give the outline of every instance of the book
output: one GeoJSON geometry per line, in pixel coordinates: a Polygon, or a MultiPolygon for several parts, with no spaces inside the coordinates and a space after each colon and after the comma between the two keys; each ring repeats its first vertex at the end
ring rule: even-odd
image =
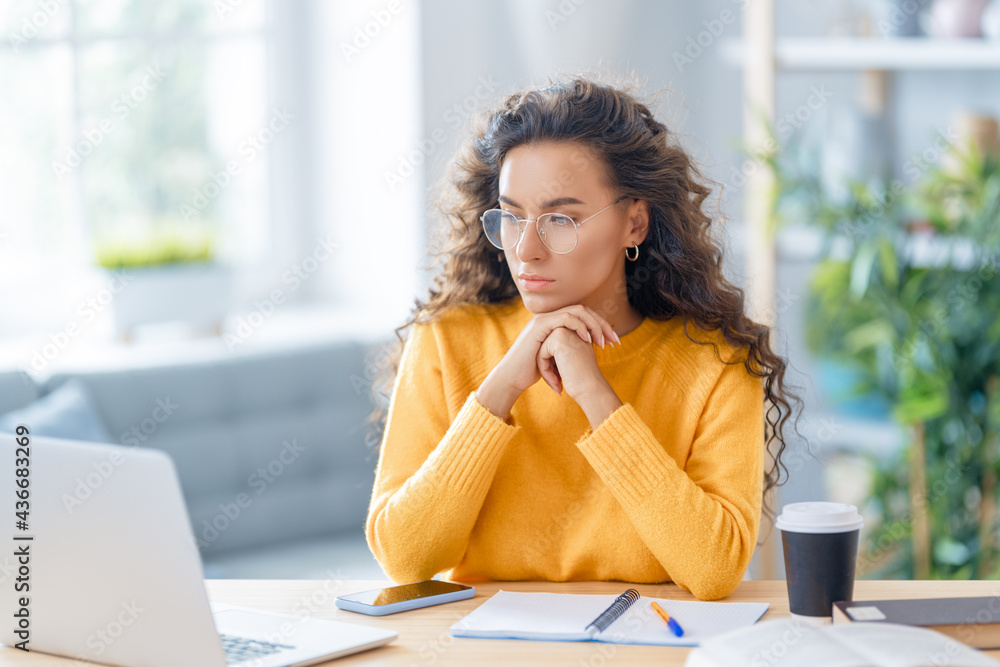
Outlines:
{"type": "Polygon", "coordinates": [[[835,602],[833,609],[833,623],[866,622],[885,622],[929,628],[955,638],[964,643],[977,648],[1000,648],[1000,597],[972,597],[835,602]]]}
{"type": "Polygon", "coordinates": [[[451,635],[458,637],[524,639],[554,641],[591,641],[624,644],[645,644],[671,646],[695,646],[704,639],[738,628],[751,626],[767,611],[769,603],[729,603],[674,600],[641,596],[635,589],[630,589],[622,596],[499,591],[451,627],[451,635]],[[677,637],[649,604],[655,600],[683,629],[683,636],[677,637]]]}
{"type": "Polygon", "coordinates": [[[998,667],[1000,662],[950,637],[925,628],[887,623],[854,623],[816,627],[793,617],[763,621],[754,626],[711,638],[689,653],[684,667],[928,667],[944,665],[951,667],[998,667]]]}

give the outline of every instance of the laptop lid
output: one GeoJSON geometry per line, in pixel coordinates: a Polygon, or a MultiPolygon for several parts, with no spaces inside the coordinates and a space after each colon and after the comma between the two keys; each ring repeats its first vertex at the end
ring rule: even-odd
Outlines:
{"type": "Polygon", "coordinates": [[[19,450],[13,434],[0,434],[0,505],[9,511],[0,534],[3,541],[0,562],[0,615],[9,621],[0,625],[0,642],[13,646],[27,639],[27,649],[129,667],[166,667],[170,666],[223,667],[225,660],[205,590],[200,560],[173,463],[167,455],[157,450],[60,440],[30,436],[28,451],[19,450]],[[27,528],[20,529],[14,514],[19,490],[16,471],[26,460],[29,471],[27,528]]]}

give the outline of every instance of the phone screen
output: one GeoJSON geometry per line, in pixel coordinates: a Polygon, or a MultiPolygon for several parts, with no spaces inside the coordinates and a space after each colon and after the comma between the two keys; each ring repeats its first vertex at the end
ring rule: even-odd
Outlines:
{"type": "Polygon", "coordinates": [[[468,586],[454,583],[435,580],[428,580],[419,582],[347,595],[340,596],[344,599],[373,606],[380,606],[469,589],[468,586]]]}

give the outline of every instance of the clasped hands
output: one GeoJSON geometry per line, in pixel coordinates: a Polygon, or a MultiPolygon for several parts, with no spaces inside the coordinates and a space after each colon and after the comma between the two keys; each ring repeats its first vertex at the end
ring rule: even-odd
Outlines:
{"type": "Polygon", "coordinates": [[[620,344],[620,340],[608,321],[587,306],[575,304],[550,312],[537,314],[530,320],[491,375],[507,386],[510,393],[516,397],[542,378],[559,395],[564,391],[581,406],[594,428],[621,403],[597,365],[593,345],[620,344]]]}

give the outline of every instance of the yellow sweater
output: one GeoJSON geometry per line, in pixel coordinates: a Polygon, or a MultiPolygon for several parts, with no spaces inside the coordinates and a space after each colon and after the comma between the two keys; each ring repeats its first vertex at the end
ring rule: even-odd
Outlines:
{"type": "MultiPolygon", "coordinates": [[[[616,580],[639,583],[673,582],[701,599],[718,599],[730,593],[741,580],[754,551],[762,506],[763,381],[750,375],[743,364],[725,365],[710,346],[689,341],[678,318],[664,322],[647,318],[617,346],[594,347],[598,365],[623,404],[592,432],[583,410],[564,392],[559,396],[541,380],[519,396],[506,423],[477,402],[475,392],[533,315],[517,296],[501,304],[460,306],[409,330],[395,381],[366,526],[368,545],[388,575],[396,582],[422,581],[446,570],[452,580],[616,580]]],[[[709,333],[689,325],[693,338],[717,341],[724,359],[738,358],[717,332],[709,333]]]]}

